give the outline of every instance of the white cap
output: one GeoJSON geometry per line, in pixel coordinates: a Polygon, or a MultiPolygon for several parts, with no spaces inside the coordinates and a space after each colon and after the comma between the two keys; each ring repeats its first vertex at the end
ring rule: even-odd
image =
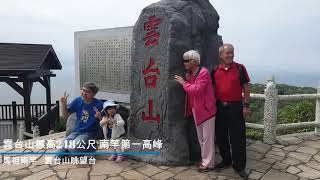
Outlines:
{"type": "Polygon", "coordinates": [[[119,104],[116,104],[114,100],[109,100],[105,101],[103,105],[103,109],[107,108],[108,107],[116,107],[118,109],[119,108],[119,104]]]}

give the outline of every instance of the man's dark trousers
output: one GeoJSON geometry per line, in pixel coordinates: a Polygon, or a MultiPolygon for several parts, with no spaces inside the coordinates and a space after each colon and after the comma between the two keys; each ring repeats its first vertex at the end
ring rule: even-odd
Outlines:
{"type": "Polygon", "coordinates": [[[243,110],[242,103],[240,102],[226,104],[220,103],[222,102],[217,102],[218,111],[216,118],[216,140],[219,147],[222,158],[225,165],[230,165],[233,161],[233,168],[237,171],[244,170],[246,166],[246,148],[245,121],[243,115],[243,110]],[[230,151],[230,143],[231,145],[232,157],[230,151]]]}

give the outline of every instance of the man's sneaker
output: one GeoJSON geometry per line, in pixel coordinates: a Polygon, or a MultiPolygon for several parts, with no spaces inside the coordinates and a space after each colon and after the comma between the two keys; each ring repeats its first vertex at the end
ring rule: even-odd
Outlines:
{"type": "Polygon", "coordinates": [[[238,170],[234,171],[243,179],[248,179],[248,175],[245,170],[236,171],[238,170]]]}
{"type": "Polygon", "coordinates": [[[229,168],[231,165],[231,163],[227,163],[221,162],[217,164],[214,168],[216,170],[224,170],[222,169],[229,168]]]}

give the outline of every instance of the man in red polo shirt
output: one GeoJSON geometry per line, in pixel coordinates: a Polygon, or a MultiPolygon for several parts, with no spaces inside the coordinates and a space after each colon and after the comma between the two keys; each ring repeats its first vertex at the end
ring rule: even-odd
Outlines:
{"type": "Polygon", "coordinates": [[[245,119],[250,115],[249,104],[250,92],[249,83],[250,79],[244,66],[233,61],[234,55],[234,47],[230,44],[224,44],[219,49],[219,54],[221,62],[212,72],[212,77],[217,99],[217,105],[218,109],[216,119],[216,138],[223,161],[216,166],[216,168],[226,168],[232,165],[235,172],[239,174],[239,176],[246,179],[249,175],[245,172],[246,162],[246,144],[245,123],[245,119]],[[230,152],[230,144],[231,144],[232,154],[230,152]]]}

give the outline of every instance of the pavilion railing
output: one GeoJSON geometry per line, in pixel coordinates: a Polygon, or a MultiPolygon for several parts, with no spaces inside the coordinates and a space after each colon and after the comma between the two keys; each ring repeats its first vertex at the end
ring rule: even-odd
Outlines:
{"type": "MultiPolygon", "coordinates": [[[[22,104],[18,104],[14,101],[10,104],[0,105],[0,121],[3,120],[15,120],[13,119],[20,120],[24,120],[25,115],[24,114],[24,105],[22,104]]],[[[39,117],[47,113],[47,105],[45,104],[31,104],[31,117],[39,117]]],[[[50,107],[52,107],[56,105],[57,104],[51,104],[50,107]]]]}
{"type": "MultiPolygon", "coordinates": [[[[59,101],[56,101],[56,103],[50,105],[50,112],[46,112],[48,111],[47,104],[31,104],[31,108],[30,106],[31,111],[32,127],[31,131],[34,131],[33,126],[38,126],[39,130],[39,133],[44,134],[52,130],[55,123],[55,121],[59,119],[59,101]]],[[[13,129],[14,135],[17,135],[17,121],[25,120],[24,108],[24,104],[18,104],[14,101],[10,104],[0,105],[0,121],[12,121],[13,125],[13,129]]],[[[18,127],[21,128],[19,129],[24,128],[24,134],[27,136],[25,128],[25,122],[23,122],[22,125],[24,127],[18,127]]],[[[19,136],[20,137],[21,136],[21,132],[19,136]]]]}
{"type": "Polygon", "coordinates": [[[246,123],[246,128],[259,129],[264,131],[264,135],[263,140],[265,143],[272,144],[276,143],[277,137],[277,131],[282,130],[296,129],[307,128],[315,128],[315,133],[320,136],[320,85],[318,88],[316,94],[305,94],[283,95],[278,95],[278,91],[275,84],[273,75],[267,79],[266,87],[263,94],[252,94],[250,95],[252,99],[260,99],[265,100],[264,105],[264,111],[263,124],[251,123],[246,123]],[[311,122],[288,123],[286,124],[277,124],[277,116],[278,102],[281,101],[306,100],[304,99],[312,99],[316,100],[316,108],[315,121],[311,122]]]}

